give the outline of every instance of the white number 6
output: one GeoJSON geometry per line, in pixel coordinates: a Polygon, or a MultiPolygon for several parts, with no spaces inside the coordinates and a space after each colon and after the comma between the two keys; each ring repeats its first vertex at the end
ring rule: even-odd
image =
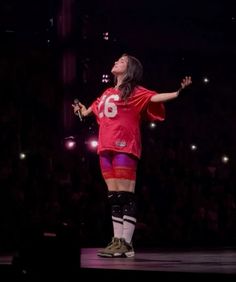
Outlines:
{"type": "MultiPolygon", "coordinates": [[[[119,96],[116,94],[114,94],[108,97],[109,98],[104,97],[105,99],[101,101],[100,105],[99,103],[99,109],[100,107],[102,102],[105,100],[104,105],[104,115],[107,117],[112,118],[110,117],[115,117],[117,114],[117,107],[115,103],[113,102],[111,102],[111,100],[115,101],[119,101],[119,96]]],[[[103,117],[103,113],[101,111],[99,114],[100,117],[103,117]]]]}

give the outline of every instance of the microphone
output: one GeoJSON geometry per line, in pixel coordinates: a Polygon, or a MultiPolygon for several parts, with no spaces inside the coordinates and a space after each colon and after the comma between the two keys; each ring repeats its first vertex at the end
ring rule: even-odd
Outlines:
{"type": "MultiPolygon", "coordinates": [[[[82,116],[80,111],[79,108],[76,112],[75,110],[75,115],[79,116],[80,121],[82,121],[82,116]]],[[[79,101],[76,97],[76,99],[74,99],[74,103],[75,105],[79,105],[79,101]]]]}

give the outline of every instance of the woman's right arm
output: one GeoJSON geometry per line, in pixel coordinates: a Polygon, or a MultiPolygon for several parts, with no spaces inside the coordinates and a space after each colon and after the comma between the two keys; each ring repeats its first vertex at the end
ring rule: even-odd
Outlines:
{"type": "Polygon", "coordinates": [[[79,102],[80,103],[72,104],[73,109],[75,114],[79,113],[77,112],[79,111],[82,116],[83,117],[84,117],[88,116],[92,114],[92,107],[86,108],[84,104],[83,106],[83,104],[79,102]]]}
{"type": "Polygon", "coordinates": [[[86,108],[83,104],[79,103],[80,111],[83,117],[84,115],[84,117],[87,116],[88,116],[92,114],[92,107],[86,108]]]}

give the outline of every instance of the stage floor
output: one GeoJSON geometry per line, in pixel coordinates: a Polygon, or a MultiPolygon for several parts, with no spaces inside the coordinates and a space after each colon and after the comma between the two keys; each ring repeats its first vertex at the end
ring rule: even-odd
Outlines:
{"type": "Polygon", "coordinates": [[[199,274],[203,276],[229,277],[233,277],[236,279],[236,249],[210,249],[204,250],[190,249],[186,250],[164,249],[154,249],[136,250],[136,254],[134,258],[101,258],[96,255],[98,248],[81,248],[81,269],[99,270],[121,270],[138,271],[139,274],[147,273],[149,272],[162,274],[166,273],[173,274],[199,274]]]}

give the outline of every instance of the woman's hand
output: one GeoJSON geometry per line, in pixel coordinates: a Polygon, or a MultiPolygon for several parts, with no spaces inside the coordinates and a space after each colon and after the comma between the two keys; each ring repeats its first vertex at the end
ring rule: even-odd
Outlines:
{"type": "Polygon", "coordinates": [[[74,113],[74,114],[78,115],[78,112],[80,112],[80,107],[78,103],[74,104],[72,104],[73,109],[74,113]]]}
{"type": "Polygon", "coordinates": [[[92,111],[92,109],[90,108],[87,109],[83,104],[78,101],[80,100],[75,99],[74,104],[72,104],[73,109],[75,114],[80,117],[81,120],[83,116],[84,117],[90,115],[92,111]]]}
{"type": "Polygon", "coordinates": [[[86,107],[85,108],[85,104],[84,106],[83,104],[79,102],[78,107],[79,105],[80,113],[83,115],[81,116],[86,116],[87,115],[87,111],[88,111],[86,107]]]}
{"type": "Polygon", "coordinates": [[[181,85],[181,87],[179,89],[176,93],[177,98],[178,97],[181,91],[192,83],[192,81],[191,76],[187,76],[182,80],[181,85]]]}
{"type": "Polygon", "coordinates": [[[187,76],[182,80],[181,85],[181,89],[183,89],[190,85],[192,82],[191,76],[187,76]]]}

